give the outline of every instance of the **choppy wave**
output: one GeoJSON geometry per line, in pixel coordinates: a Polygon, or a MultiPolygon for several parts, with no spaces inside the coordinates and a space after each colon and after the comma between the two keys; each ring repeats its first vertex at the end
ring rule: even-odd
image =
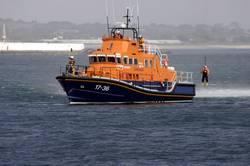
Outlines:
{"type": "Polygon", "coordinates": [[[215,97],[225,98],[228,97],[250,97],[250,89],[238,89],[228,88],[222,89],[224,88],[217,88],[207,89],[203,88],[205,89],[198,89],[196,93],[196,97],[204,98],[215,97]]]}

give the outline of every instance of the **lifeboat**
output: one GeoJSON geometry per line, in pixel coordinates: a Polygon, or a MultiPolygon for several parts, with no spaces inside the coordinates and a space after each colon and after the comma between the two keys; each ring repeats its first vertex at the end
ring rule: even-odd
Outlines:
{"type": "Polygon", "coordinates": [[[159,48],[145,44],[144,39],[138,32],[140,28],[135,28],[129,25],[130,23],[129,12],[127,9],[126,24],[122,26],[108,27],[108,35],[102,38],[102,47],[93,51],[88,54],[89,60],[89,66],[85,66],[75,65],[79,63],[70,61],[66,68],[65,72],[61,72],[56,78],[62,86],[68,97],[70,104],[94,104],[117,103],[152,103],[175,102],[182,102],[191,101],[195,95],[195,84],[193,83],[192,72],[177,72],[174,67],[170,66],[168,58],[166,54],[163,54],[159,48]]]}

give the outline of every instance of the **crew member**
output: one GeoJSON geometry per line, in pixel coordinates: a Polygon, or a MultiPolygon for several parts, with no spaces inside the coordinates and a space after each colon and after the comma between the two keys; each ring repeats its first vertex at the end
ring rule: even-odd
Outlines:
{"type": "Polygon", "coordinates": [[[122,39],[123,37],[123,36],[119,30],[118,30],[116,31],[115,32],[115,38],[122,39]]]}
{"type": "Polygon", "coordinates": [[[138,39],[139,43],[139,48],[142,49],[144,48],[144,42],[145,42],[143,37],[140,35],[138,39]]]}
{"type": "Polygon", "coordinates": [[[69,56],[68,69],[68,73],[74,76],[76,71],[75,66],[75,61],[74,56],[69,56]]]}
{"type": "Polygon", "coordinates": [[[208,85],[208,79],[209,71],[208,66],[204,65],[201,71],[202,77],[202,83],[204,87],[207,87],[208,85]]]}
{"type": "Polygon", "coordinates": [[[168,68],[169,61],[167,56],[163,58],[162,63],[165,68],[168,68]]]}

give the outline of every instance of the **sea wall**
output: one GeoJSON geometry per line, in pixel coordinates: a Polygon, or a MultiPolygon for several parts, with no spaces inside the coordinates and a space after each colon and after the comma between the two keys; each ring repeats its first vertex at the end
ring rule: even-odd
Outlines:
{"type": "Polygon", "coordinates": [[[15,42],[0,42],[0,51],[72,51],[80,51],[84,49],[84,44],[70,43],[33,43],[15,42]]]}

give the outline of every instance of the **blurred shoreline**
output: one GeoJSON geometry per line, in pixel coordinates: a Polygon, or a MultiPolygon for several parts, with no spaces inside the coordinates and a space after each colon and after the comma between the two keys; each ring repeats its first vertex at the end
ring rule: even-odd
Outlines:
{"type": "MultiPolygon", "coordinates": [[[[172,44],[166,45],[168,44],[163,44],[161,45],[155,45],[157,46],[161,49],[165,49],[163,50],[170,49],[174,49],[179,50],[184,49],[182,50],[188,49],[192,50],[207,49],[245,49],[250,49],[250,44],[208,44],[172,44]]],[[[17,55],[25,53],[26,54],[42,55],[46,53],[46,54],[51,55],[70,55],[68,54],[75,55],[84,53],[88,53],[90,49],[91,50],[94,50],[101,47],[101,44],[92,44],[86,43],[85,46],[86,46],[84,50],[80,51],[72,51],[74,52],[66,51],[0,51],[0,55],[9,55],[7,54],[17,55]]]]}
{"type": "Polygon", "coordinates": [[[250,49],[250,44],[176,44],[174,45],[159,45],[158,44],[159,48],[164,49],[250,49]]]}
{"type": "MultiPolygon", "coordinates": [[[[250,49],[250,44],[152,44],[156,46],[157,46],[161,49],[250,49]]],[[[85,43],[86,49],[91,48],[97,48],[101,47],[101,44],[93,44],[85,43]]],[[[149,45],[151,45],[150,42],[149,45]]]]}

